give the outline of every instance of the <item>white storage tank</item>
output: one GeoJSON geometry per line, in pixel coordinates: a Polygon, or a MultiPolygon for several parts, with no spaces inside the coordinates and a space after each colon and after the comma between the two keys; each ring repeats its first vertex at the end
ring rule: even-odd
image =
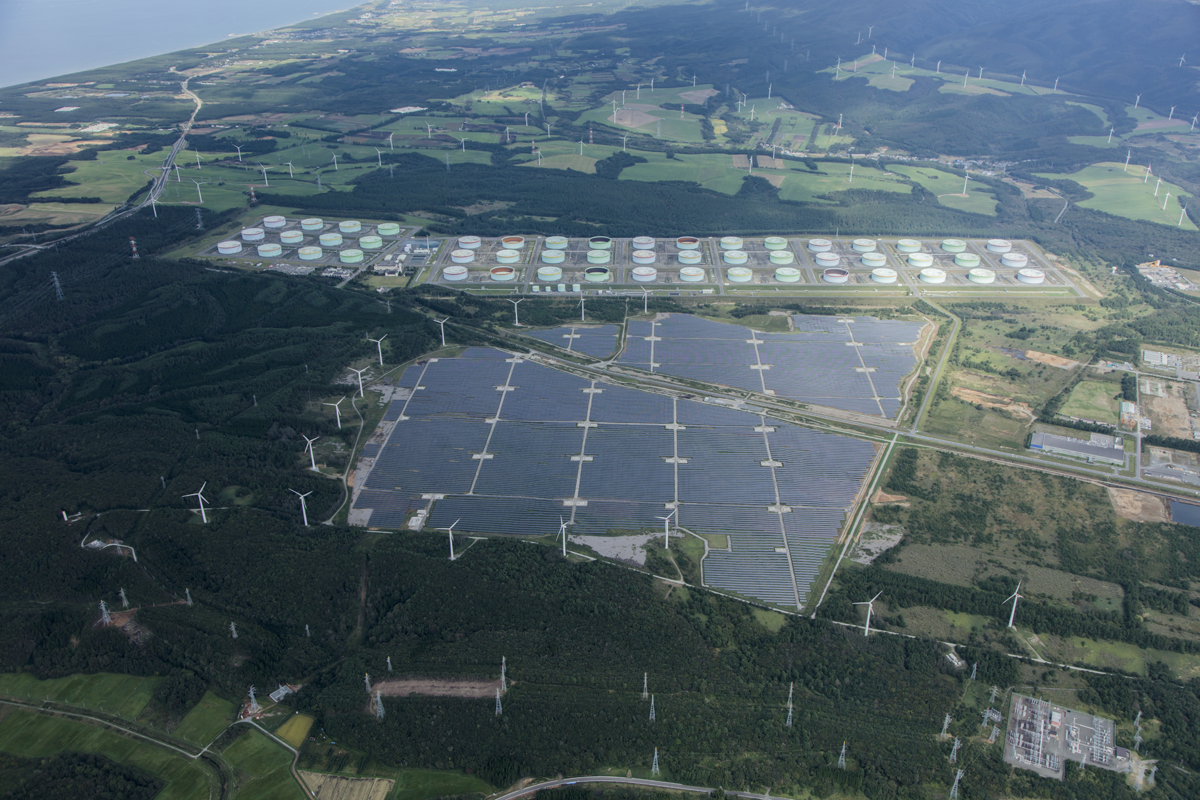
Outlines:
{"type": "Polygon", "coordinates": [[[831,268],[823,271],[822,278],[825,282],[836,284],[843,284],[848,282],[849,276],[848,270],[837,268],[831,268]]]}
{"type": "Polygon", "coordinates": [[[314,246],[305,246],[298,249],[298,257],[302,260],[309,261],[318,260],[323,256],[323,252],[320,247],[314,246]]]}
{"type": "Polygon", "coordinates": [[[1001,262],[1003,265],[1020,269],[1028,266],[1028,258],[1025,254],[1008,252],[1001,257],[1001,262]]]}
{"type": "Polygon", "coordinates": [[[795,259],[794,253],[789,250],[775,250],[770,252],[769,258],[771,263],[777,265],[789,265],[794,263],[795,259]]]}
{"type": "Polygon", "coordinates": [[[864,266],[871,268],[882,267],[886,265],[887,261],[886,257],[883,253],[875,252],[869,252],[862,255],[861,260],[864,266]]]}
{"type": "Polygon", "coordinates": [[[282,243],[291,245],[300,244],[303,240],[303,233],[298,230],[291,229],[282,231],[280,235],[280,239],[282,243]]]}
{"type": "Polygon", "coordinates": [[[503,282],[515,280],[516,272],[514,268],[506,266],[498,266],[492,268],[489,272],[490,280],[503,282]]]}
{"type": "Polygon", "coordinates": [[[458,247],[462,249],[473,250],[477,249],[481,247],[482,241],[480,237],[471,235],[458,238],[458,247]]]}
{"type": "Polygon", "coordinates": [[[783,283],[799,283],[801,275],[800,270],[793,267],[781,267],[775,270],[774,277],[776,281],[783,283]]]}
{"type": "Polygon", "coordinates": [[[398,236],[400,232],[400,225],[397,223],[382,223],[377,226],[377,233],[382,236],[398,236]]]}
{"type": "Polygon", "coordinates": [[[933,284],[941,284],[945,282],[946,274],[944,271],[936,268],[928,268],[919,271],[919,279],[923,282],[933,284]]]}
{"type": "Polygon", "coordinates": [[[1012,245],[1011,241],[1002,239],[990,239],[986,245],[988,251],[1001,254],[1010,252],[1012,249],[1012,245]]]}
{"type": "Polygon", "coordinates": [[[333,247],[341,245],[343,241],[343,236],[339,233],[334,233],[324,233],[319,236],[319,242],[321,246],[328,247],[333,247]]]}
{"type": "Polygon", "coordinates": [[[897,243],[896,247],[898,252],[905,253],[915,253],[921,251],[921,245],[920,241],[913,239],[900,239],[897,243]]]}
{"type": "Polygon", "coordinates": [[[701,252],[697,250],[681,250],[678,255],[678,260],[681,264],[690,265],[699,264],[702,260],[703,257],[701,252]]]}
{"type": "Polygon", "coordinates": [[[463,264],[472,263],[475,258],[475,254],[473,251],[462,249],[456,249],[451,252],[450,255],[451,262],[455,264],[463,264]]]}
{"type": "Polygon", "coordinates": [[[968,280],[973,283],[980,284],[991,284],[995,282],[995,273],[991,270],[983,268],[973,268],[968,273],[968,280]]]}
{"type": "Polygon", "coordinates": [[[816,238],[808,240],[807,247],[809,251],[817,253],[830,251],[832,248],[832,241],[824,238],[816,238]]]}
{"type": "Polygon", "coordinates": [[[657,269],[653,267],[644,267],[635,267],[631,273],[633,281],[644,283],[653,282],[657,279],[657,269]]]}
{"type": "Polygon", "coordinates": [[[366,236],[362,236],[358,241],[360,248],[365,249],[378,249],[382,248],[383,240],[379,235],[368,235],[366,236]]]}
{"type": "Polygon", "coordinates": [[[733,265],[742,265],[746,263],[748,259],[747,253],[741,250],[728,250],[723,253],[723,260],[727,263],[733,265]]]}
{"type": "Polygon", "coordinates": [[[726,274],[729,281],[737,283],[746,283],[751,281],[753,275],[753,271],[746,267],[732,267],[728,269],[726,274]]]}
{"type": "Polygon", "coordinates": [[[218,253],[224,255],[232,255],[240,253],[242,250],[242,246],[240,242],[236,241],[225,241],[218,243],[218,253]]]}
{"type": "Polygon", "coordinates": [[[545,282],[555,282],[562,279],[562,268],[555,266],[543,266],[538,268],[537,273],[538,280],[545,282]]]}
{"type": "Polygon", "coordinates": [[[587,253],[587,261],[591,264],[608,264],[611,260],[611,251],[607,250],[589,250],[587,253]]]}
{"type": "Polygon", "coordinates": [[[633,263],[641,265],[646,265],[655,263],[656,259],[656,253],[652,250],[639,249],[632,252],[632,259],[633,263]]]}
{"type": "Polygon", "coordinates": [[[323,228],[324,224],[323,220],[319,218],[306,218],[301,221],[301,228],[305,231],[317,231],[323,228]]]}
{"type": "Polygon", "coordinates": [[[857,252],[864,253],[874,251],[877,246],[876,240],[864,238],[858,238],[853,241],[852,248],[857,252]]]}
{"type": "Polygon", "coordinates": [[[567,237],[559,236],[551,236],[546,238],[545,243],[545,247],[551,250],[564,250],[568,247],[569,241],[567,237]]]}
{"type": "Polygon", "coordinates": [[[777,251],[787,249],[787,240],[783,237],[767,237],[764,241],[764,247],[769,251],[777,251]]]}
{"type": "Polygon", "coordinates": [[[882,284],[895,284],[897,281],[897,272],[889,268],[879,268],[873,270],[871,274],[871,281],[882,284]]]}
{"type": "Polygon", "coordinates": [[[697,267],[682,267],[679,272],[679,277],[682,282],[702,282],[705,278],[705,273],[704,269],[697,267]]]}
{"type": "Polygon", "coordinates": [[[596,236],[588,239],[588,246],[590,250],[602,250],[606,251],[612,249],[613,241],[610,237],[604,236],[596,236]]]}
{"type": "Polygon", "coordinates": [[[819,267],[835,267],[839,266],[841,259],[837,253],[829,252],[820,252],[815,256],[814,260],[819,267]]]}
{"type": "Polygon", "coordinates": [[[261,257],[272,258],[282,256],[282,248],[280,244],[274,243],[264,243],[257,246],[257,254],[261,257]]]}
{"type": "Polygon", "coordinates": [[[443,278],[448,281],[461,281],[466,279],[468,275],[468,269],[464,266],[447,266],[442,271],[443,278]]]}
{"type": "Polygon", "coordinates": [[[263,221],[263,227],[267,228],[276,229],[285,227],[286,223],[285,217],[280,215],[271,215],[265,217],[263,221]]]}
{"type": "Polygon", "coordinates": [[[510,264],[518,262],[521,255],[520,251],[513,249],[502,249],[496,252],[495,257],[496,261],[501,264],[510,264]]]}
{"type": "Polygon", "coordinates": [[[253,227],[241,230],[241,240],[249,242],[262,241],[265,237],[264,229],[253,227]]]}
{"type": "Polygon", "coordinates": [[[1019,270],[1017,274],[1018,281],[1028,284],[1044,284],[1045,274],[1040,270],[1028,268],[1019,270]]]}
{"type": "Polygon", "coordinates": [[[339,231],[344,234],[349,233],[359,233],[361,230],[361,222],[352,220],[338,222],[339,231]]]}
{"type": "Polygon", "coordinates": [[[970,269],[977,268],[980,264],[980,257],[972,253],[961,253],[956,255],[954,260],[956,265],[970,269]]]}
{"type": "Polygon", "coordinates": [[[361,263],[363,260],[363,253],[361,249],[351,248],[339,252],[339,259],[341,263],[352,264],[361,263]]]}
{"type": "Polygon", "coordinates": [[[605,282],[609,280],[610,276],[610,271],[607,267],[595,266],[591,266],[584,269],[584,277],[587,282],[605,282]]]}
{"type": "Polygon", "coordinates": [[[505,249],[518,250],[524,247],[526,240],[520,236],[509,236],[501,239],[501,247],[505,249]]]}
{"type": "Polygon", "coordinates": [[[691,251],[698,250],[700,246],[700,240],[695,237],[689,237],[688,236],[676,238],[676,245],[678,249],[685,251],[691,251]]]}
{"type": "Polygon", "coordinates": [[[934,260],[932,255],[924,253],[913,253],[908,256],[907,261],[910,266],[921,268],[925,268],[932,267],[934,260]]]}
{"type": "Polygon", "coordinates": [[[965,251],[967,246],[965,241],[956,239],[947,239],[942,241],[941,246],[942,250],[949,253],[961,253],[965,251]]]}
{"type": "Polygon", "coordinates": [[[566,252],[562,250],[543,250],[541,253],[541,262],[548,264],[561,264],[565,262],[566,252]]]}
{"type": "Polygon", "coordinates": [[[632,239],[632,246],[634,250],[653,250],[657,241],[653,237],[645,236],[640,236],[632,239]]]}
{"type": "Polygon", "coordinates": [[[719,244],[721,250],[741,250],[743,246],[743,238],[732,236],[721,237],[719,244]]]}

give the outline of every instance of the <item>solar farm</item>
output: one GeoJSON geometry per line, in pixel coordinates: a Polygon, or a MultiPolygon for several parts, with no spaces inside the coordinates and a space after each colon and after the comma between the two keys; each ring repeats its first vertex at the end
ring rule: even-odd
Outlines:
{"type": "MultiPolygon", "coordinates": [[[[405,369],[381,427],[387,437],[359,461],[353,514],[358,524],[379,528],[423,527],[444,530],[457,520],[456,533],[553,536],[564,518],[573,537],[661,529],[660,517],[675,511],[680,535],[724,534],[729,544],[721,549],[707,548],[701,571],[706,585],[786,608],[802,607],[854,504],[878,453],[874,444],[849,437],[815,431],[714,403],[670,397],[586,379],[496,350],[470,347],[458,358],[433,358],[405,369]]],[[[612,349],[616,336],[601,329],[568,342],[612,349]]]]}

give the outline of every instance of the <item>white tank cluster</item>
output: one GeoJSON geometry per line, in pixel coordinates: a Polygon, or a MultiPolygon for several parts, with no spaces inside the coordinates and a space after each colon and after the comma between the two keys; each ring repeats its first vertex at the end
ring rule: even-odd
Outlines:
{"type": "Polygon", "coordinates": [[[231,241],[223,241],[218,243],[218,253],[224,255],[232,255],[240,253],[242,250],[242,244],[237,241],[229,240],[231,241]]]}
{"type": "Polygon", "coordinates": [[[879,268],[873,270],[871,274],[871,281],[882,284],[895,284],[897,281],[897,272],[889,268],[879,268]]]}
{"type": "Polygon", "coordinates": [[[987,242],[986,247],[988,251],[1001,254],[1010,252],[1012,249],[1012,245],[1011,241],[1000,239],[992,239],[987,242]]]}
{"type": "Polygon", "coordinates": [[[808,240],[807,249],[812,252],[816,253],[827,252],[831,250],[833,245],[832,241],[824,238],[816,238],[808,240]]]}
{"type": "Polygon", "coordinates": [[[264,217],[263,226],[266,228],[276,229],[285,227],[286,223],[285,217],[278,215],[273,215],[264,217]]]}
{"type": "Polygon", "coordinates": [[[1020,269],[1028,266],[1029,260],[1025,254],[1009,252],[1004,254],[1001,258],[1001,262],[1003,265],[1020,269]]]}
{"type": "Polygon", "coordinates": [[[633,280],[637,282],[654,282],[657,278],[657,269],[653,267],[647,267],[643,266],[634,268],[631,273],[633,280]]]}
{"type": "Polygon", "coordinates": [[[262,228],[252,227],[241,230],[241,237],[243,241],[252,242],[261,241],[265,239],[265,232],[262,228]]]}

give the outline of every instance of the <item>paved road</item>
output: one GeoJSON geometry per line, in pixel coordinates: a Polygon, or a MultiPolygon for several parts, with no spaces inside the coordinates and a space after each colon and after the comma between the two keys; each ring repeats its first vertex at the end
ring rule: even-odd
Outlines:
{"type": "MultiPolygon", "coordinates": [[[[609,776],[585,776],[581,777],[557,779],[536,784],[495,797],[493,800],[512,800],[542,790],[574,785],[602,783],[641,786],[704,794],[709,794],[715,790],[709,787],[694,786],[658,780],[609,776]]],[[[746,798],[750,800],[789,800],[783,796],[752,793],[726,790],[726,795],[732,797],[746,798]]]]}

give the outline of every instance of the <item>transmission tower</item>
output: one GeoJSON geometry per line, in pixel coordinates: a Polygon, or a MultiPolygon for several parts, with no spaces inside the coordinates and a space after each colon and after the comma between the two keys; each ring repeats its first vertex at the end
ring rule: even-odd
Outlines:
{"type": "Polygon", "coordinates": [[[991,744],[995,742],[996,738],[999,734],[999,729],[997,725],[993,725],[993,729],[989,738],[988,743],[991,744]]]}
{"type": "Polygon", "coordinates": [[[947,714],[944,719],[943,727],[939,738],[943,739],[946,737],[949,725],[952,720],[951,715],[947,714]]]}
{"type": "Polygon", "coordinates": [[[250,686],[249,691],[249,700],[250,698],[248,713],[252,716],[259,713],[261,709],[256,700],[255,691],[256,691],[254,686],[250,686]]]}
{"type": "Polygon", "coordinates": [[[972,665],[972,670],[970,678],[972,681],[976,680],[977,670],[977,666],[978,666],[977,662],[972,665]]]}
{"type": "Polygon", "coordinates": [[[959,769],[956,773],[955,779],[949,795],[949,800],[957,800],[958,796],[958,789],[961,778],[963,775],[963,770],[959,769]]]}
{"type": "Polygon", "coordinates": [[[375,710],[377,719],[382,720],[385,714],[380,692],[377,689],[375,699],[375,710]]]}
{"type": "Polygon", "coordinates": [[[644,700],[648,699],[648,673],[644,673],[643,687],[642,698],[644,700]]]}
{"type": "Polygon", "coordinates": [[[105,601],[101,600],[100,603],[100,608],[102,616],[102,625],[107,626],[112,625],[112,620],[105,601]]]}
{"type": "Polygon", "coordinates": [[[1148,783],[1153,784],[1154,782],[1155,774],[1157,770],[1157,765],[1153,765],[1148,779],[1148,783]]]}
{"type": "Polygon", "coordinates": [[[656,776],[660,775],[659,766],[657,748],[655,748],[654,753],[651,771],[651,776],[656,776]]]}
{"type": "Polygon", "coordinates": [[[998,686],[992,686],[991,691],[990,703],[994,705],[998,692],[998,686]]]}
{"type": "Polygon", "coordinates": [[[52,271],[51,274],[53,284],[56,294],[56,300],[61,301],[64,299],[64,294],[56,271],[52,271]]]}
{"type": "Polygon", "coordinates": [[[387,665],[387,669],[390,673],[392,670],[392,666],[390,656],[388,656],[386,661],[387,665]]]}
{"type": "Polygon", "coordinates": [[[794,683],[789,683],[789,694],[787,706],[788,712],[785,727],[792,728],[793,707],[792,702],[794,683]]]}
{"type": "Polygon", "coordinates": [[[190,589],[185,588],[185,592],[186,602],[188,606],[192,606],[193,602],[190,593],[190,589]]]}
{"type": "Polygon", "coordinates": [[[364,673],[364,679],[365,689],[368,695],[371,695],[372,689],[370,682],[370,677],[368,673],[364,673]]]}
{"type": "Polygon", "coordinates": [[[231,638],[236,639],[237,635],[236,622],[230,622],[231,638]]]}
{"type": "Polygon", "coordinates": [[[988,708],[984,713],[982,722],[981,723],[981,727],[985,728],[990,720],[992,715],[992,709],[988,708]]]}
{"type": "Polygon", "coordinates": [[[122,587],[119,592],[119,596],[121,600],[123,608],[127,609],[129,606],[125,591],[122,587]]]}
{"type": "Polygon", "coordinates": [[[495,715],[498,716],[502,715],[502,705],[501,700],[500,691],[498,688],[496,691],[496,698],[495,715]]]}
{"type": "Polygon", "coordinates": [[[133,259],[139,259],[140,257],[137,249],[137,245],[136,241],[134,237],[129,237],[129,241],[131,246],[133,259]]]}
{"type": "Polygon", "coordinates": [[[957,759],[957,753],[961,746],[959,738],[955,737],[953,744],[952,752],[948,762],[952,763],[956,763],[957,759]]]}
{"type": "Polygon", "coordinates": [[[652,694],[649,716],[649,721],[654,723],[655,719],[655,706],[654,697],[652,694]]]}
{"type": "Polygon", "coordinates": [[[1142,739],[1140,729],[1136,731],[1134,739],[1134,750],[1137,751],[1140,747],[1141,741],[1142,739]]]}
{"type": "Polygon", "coordinates": [[[305,626],[306,637],[311,637],[310,627],[307,623],[305,626]]]}
{"type": "Polygon", "coordinates": [[[838,764],[838,768],[844,770],[846,769],[845,761],[846,753],[846,742],[844,742],[839,756],[838,764]]]}
{"type": "Polygon", "coordinates": [[[503,693],[507,691],[506,674],[506,657],[502,656],[501,678],[500,685],[500,689],[503,693]]]}

